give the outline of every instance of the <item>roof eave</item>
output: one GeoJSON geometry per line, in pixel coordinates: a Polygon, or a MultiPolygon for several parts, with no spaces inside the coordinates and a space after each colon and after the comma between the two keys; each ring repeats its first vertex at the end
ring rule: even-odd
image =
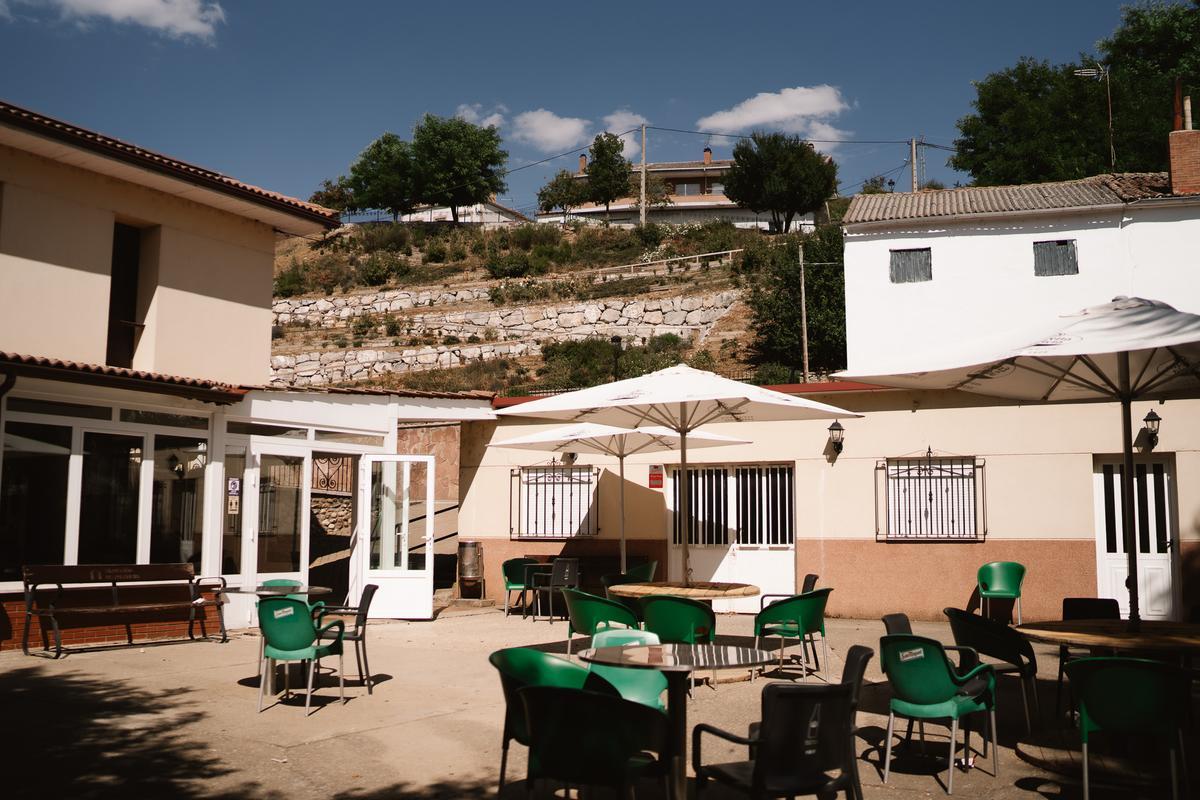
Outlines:
{"type": "Polygon", "coordinates": [[[1061,216],[1073,216],[1124,210],[1129,203],[1114,203],[1102,205],[987,212],[978,212],[967,214],[944,214],[916,217],[908,217],[852,222],[842,221],[843,228],[848,232],[858,229],[868,229],[922,225],[940,222],[963,222],[1018,217],[1061,216]]]}

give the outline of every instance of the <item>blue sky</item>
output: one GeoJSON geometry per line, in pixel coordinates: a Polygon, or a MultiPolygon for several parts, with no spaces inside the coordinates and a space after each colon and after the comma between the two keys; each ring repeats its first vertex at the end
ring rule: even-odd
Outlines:
{"type": "MultiPolygon", "coordinates": [[[[579,153],[599,130],[632,128],[643,118],[656,126],[713,132],[777,129],[825,139],[902,140],[914,135],[948,146],[973,96],[972,82],[1026,54],[1061,62],[1089,49],[1119,24],[1118,0],[899,3],[882,0],[836,3],[791,2],[489,3],[312,2],[297,0],[0,0],[0,98],[286,193],[307,197],[322,178],[344,173],[361,148],[386,129],[407,137],[422,114],[459,115],[498,123],[514,168],[570,149],[568,157],[511,174],[505,201],[529,211],[538,187],[559,168],[574,168],[579,153]]],[[[844,187],[903,165],[908,149],[902,144],[822,144],[838,161],[844,187]]],[[[707,141],[718,157],[727,157],[732,143],[726,138],[651,131],[649,151],[652,160],[696,159],[707,141]]],[[[943,152],[928,150],[926,177],[954,183],[943,152]]],[[[897,176],[897,187],[907,187],[907,173],[897,176]]]]}

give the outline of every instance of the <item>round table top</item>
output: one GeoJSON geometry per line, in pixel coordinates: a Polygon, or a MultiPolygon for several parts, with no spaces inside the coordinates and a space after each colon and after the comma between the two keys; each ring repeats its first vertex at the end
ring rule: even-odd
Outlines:
{"type": "Polygon", "coordinates": [[[298,585],[300,586],[276,585],[267,586],[259,585],[260,586],[232,587],[223,590],[227,593],[254,594],[263,597],[295,595],[319,596],[331,594],[333,590],[329,587],[298,585]]]}
{"type": "Polygon", "coordinates": [[[773,662],[778,656],[767,651],[752,648],[707,644],[663,644],[655,645],[593,648],[581,651],[578,656],[583,661],[607,665],[636,668],[655,669],[666,672],[688,672],[698,669],[749,667],[773,662]]]}
{"type": "Polygon", "coordinates": [[[1127,620],[1072,620],[1031,623],[1018,626],[1016,630],[1028,638],[1040,642],[1080,647],[1110,648],[1117,650],[1171,650],[1200,651],[1200,625],[1154,620],[1142,620],[1139,632],[1129,632],[1127,620]]]}
{"type": "Polygon", "coordinates": [[[669,595],[694,599],[714,599],[758,596],[760,590],[758,586],[740,583],[706,582],[693,582],[689,584],[677,582],[624,583],[607,587],[607,592],[624,597],[644,597],[658,595],[669,595]]]}

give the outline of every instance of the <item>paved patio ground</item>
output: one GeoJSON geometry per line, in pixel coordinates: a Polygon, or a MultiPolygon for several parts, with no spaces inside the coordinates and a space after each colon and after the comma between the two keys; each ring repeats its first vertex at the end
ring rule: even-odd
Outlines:
{"type": "MultiPolygon", "coordinates": [[[[0,653],[0,706],[7,743],[2,749],[9,776],[4,797],[73,798],[244,798],[439,798],[495,796],[504,703],[496,674],[485,658],[494,649],[520,645],[564,652],[565,623],[534,622],[488,610],[444,613],[437,621],[372,623],[369,655],[378,684],[372,697],[355,677],[347,681],[348,704],[338,704],[336,679],[325,674],[313,715],[304,718],[302,696],[256,713],[258,637],[252,632],[235,633],[229,644],[181,643],[74,653],[58,661],[0,653]]],[[[999,778],[991,776],[990,758],[955,778],[955,796],[981,798],[1068,798],[1080,796],[1077,763],[1066,762],[1068,775],[1055,774],[1030,762],[1056,758],[1059,746],[1070,746],[1070,734],[1049,730],[1027,737],[1015,682],[1003,678],[999,704],[1001,752],[999,778]]],[[[898,747],[889,784],[883,787],[880,763],[889,691],[875,659],[868,670],[859,725],[860,770],[866,797],[943,797],[944,760],[898,747]]],[[[689,706],[689,726],[704,721],[740,734],[759,716],[762,682],[736,681],[697,687],[689,706]]],[[[841,654],[855,642],[876,648],[883,626],[877,621],[829,620],[834,675],[841,674],[841,654]]],[[[1039,649],[1040,689],[1045,718],[1053,713],[1056,659],[1049,649],[1039,649]]],[[[751,642],[749,617],[721,616],[717,628],[727,643],[751,642]]],[[[525,749],[514,743],[508,769],[512,797],[524,797],[525,749]]],[[[1168,796],[1163,785],[1104,790],[1094,784],[1093,798],[1168,796]]],[[[1150,779],[1166,771],[1165,750],[1148,748],[1150,779]]],[[[927,725],[932,752],[945,753],[947,730],[927,725]]],[[[916,623],[917,632],[951,641],[947,625],[916,623]]],[[[1198,741],[1190,738],[1191,774],[1196,776],[1198,741]]],[[[738,758],[737,750],[713,748],[714,759],[738,758]]],[[[659,797],[657,785],[639,786],[639,797],[659,797]]],[[[718,788],[705,796],[733,797],[718,788]]],[[[348,673],[354,674],[352,654],[347,660],[348,673]]]]}

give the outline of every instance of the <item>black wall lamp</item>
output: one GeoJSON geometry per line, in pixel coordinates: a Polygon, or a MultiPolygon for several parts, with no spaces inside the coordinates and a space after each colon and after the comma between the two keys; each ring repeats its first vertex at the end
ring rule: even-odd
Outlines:
{"type": "Polygon", "coordinates": [[[1151,450],[1157,446],[1159,439],[1159,430],[1161,422],[1161,418],[1152,408],[1143,419],[1144,426],[1145,440],[1147,444],[1147,448],[1151,450]]]}
{"type": "Polygon", "coordinates": [[[835,454],[841,454],[844,444],[844,427],[836,420],[828,427],[830,446],[835,454]]]}

